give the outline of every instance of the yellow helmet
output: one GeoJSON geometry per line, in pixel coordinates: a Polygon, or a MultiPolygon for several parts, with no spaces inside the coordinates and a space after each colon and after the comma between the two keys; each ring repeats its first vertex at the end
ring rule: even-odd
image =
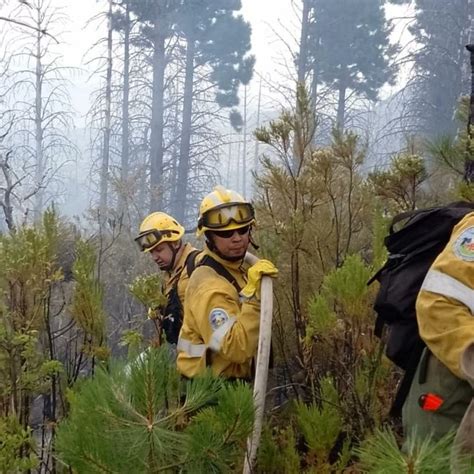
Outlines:
{"type": "Polygon", "coordinates": [[[200,236],[207,230],[213,231],[238,229],[255,223],[255,214],[252,204],[244,199],[241,195],[234,191],[225,188],[221,186],[216,186],[214,190],[203,198],[200,206],[197,230],[197,235],[200,236]]]}
{"type": "Polygon", "coordinates": [[[173,217],[163,212],[154,212],[147,216],[140,225],[139,234],[135,239],[143,252],[149,252],[159,244],[163,242],[173,242],[178,241],[183,237],[185,230],[173,217]]]}

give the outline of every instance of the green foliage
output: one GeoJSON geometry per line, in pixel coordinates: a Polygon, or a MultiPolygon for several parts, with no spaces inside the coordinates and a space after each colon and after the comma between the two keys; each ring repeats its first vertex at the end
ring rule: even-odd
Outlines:
{"type": "Polygon", "coordinates": [[[376,195],[382,199],[392,213],[411,210],[416,208],[421,198],[421,187],[428,177],[423,158],[417,154],[406,153],[395,156],[392,160],[389,169],[385,171],[377,170],[369,174],[368,180],[373,187],[376,195]]]}
{"type": "Polygon", "coordinates": [[[313,337],[323,335],[329,333],[336,323],[337,318],[335,313],[330,307],[327,299],[323,295],[317,294],[309,301],[309,317],[308,324],[306,328],[305,342],[307,346],[313,337]]]}
{"type": "MultiPolygon", "coordinates": [[[[258,237],[265,255],[270,255],[280,270],[276,291],[281,317],[276,319],[282,342],[280,353],[290,358],[296,351],[303,360],[302,343],[322,328],[317,326],[326,321],[327,311],[315,318],[315,305],[325,305],[321,300],[310,301],[319,288],[326,273],[332,269],[341,265],[347,255],[360,250],[365,229],[363,212],[369,198],[358,171],[365,157],[365,148],[354,133],[345,133],[335,130],[331,146],[317,150],[313,149],[317,120],[307,91],[301,85],[297,91],[297,105],[295,109],[282,112],[279,118],[256,130],[257,139],[268,146],[269,155],[263,157],[262,174],[256,177],[256,187],[258,194],[256,206],[259,218],[258,237]]],[[[307,371],[311,372],[314,361],[308,361],[307,371]]]]}
{"type": "MultiPolygon", "coordinates": [[[[373,255],[374,266],[385,258],[382,242],[385,235],[385,223],[380,210],[374,215],[373,190],[361,171],[367,149],[355,133],[334,130],[331,145],[320,149],[313,146],[317,121],[306,92],[298,88],[298,105],[294,111],[284,111],[277,120],[256,131],[257,138],[267,146],[268,156],[264,156],[262,174],[257,177],[259,229],[264,253],[272,256],[281,273],[274,288],[277,305],[275,338],[280,355],[291,369],[288,378],[293,382],[303,380],[296,390],[308,406],[298,403],[290,421],[296,442],[292,441],[291,448],[300,462],[293,462],[286,472],[333,472],[346,466],[350,457],[350,446],[380,423],[395,384],[389,368],[383,364],[381,344],[373,335],[374,314],[372,307],[375,287],[367,287],[367,282],[373,274],[373,266],[365,262],[373,255]],[[371,238],[378,243],[372,250],[367,246],[371,238]],[[307,450],[301,448],[301,438],[306,442],[307,450]],[[372,229],[374,219],[378,222],[377,229],[372,229]]],[[[274,451],[283,449],[282,431],[275,430],[272,440],[265,441],[259,465],[263,472],[271,472],[271,457],[282,467],[283,461],[274,451]]],[[[286,426],[283,432],[289,436],[286,426]]]]}
{"type": "MultiPolygon", "coordinates": [[[[40,394],[50,402],[49,409],[45,414],[44,422],[39,428],[39,436],[46,437],[55,436],[48,419],[55,422],[61,417],[66,406],[63,402],[63,390],[71,380],[75,380],[87,361],[80,345],[74,343],[78,338],[84,340],[90,351],[93,337],[87,332],[94,328],[95,334],[105,331],[105,323],[98,318],[94,306],[98,304],[100,294],[91,282],[94,263],[93,251],[84,244],[78,244],[79,259],[72,270],[77,281],[72,312],[82,307],[81,319],[77,319],[75,324],[65,315],[70,295],[71,258],[74,248],[73,229],[59,218],[53,209],[45,212],[42,220],[33,227],[24,226],[9,234],[0,235],[0,264],[2,268],[0,275],[0,403],[2,423],[8,425],[5,432],[16,435],[0,444],[6,451],[1,454],[9,458],[9,463],[18,466],[7,472],[32,469],[37,463],[51,458],[51,452],[46,448],[40,451],[39,460],[32,454],[34,447],[30,441],[29,420],[32,400],[40,394]],[[18,449],[8,447],[14,442],[18,442],[18,449]],[[93,318],[92,322],[84,319],[86,313],[93,318]]],[[[106,354],[107,349],[96,345],[90,355],[106,354]]]]}
{"type": "Polygon", "coordinates": [[[140,352],[143,341],[143,336],[138,332],[134,330],[127,330],[122,333],[121,339],[119,343],[120,346],[124,346],[128,348],[128,359],[132,359],[138,356],[140,352]]]}
{"type": "Polygon", "coordinates": [[[133,295],[136,298],[144,305],[149,308],[155,309],[166,304],[166,298],[162,291],[163,285],[163,281],[162,276],[158,273],[152,273],[154,274],[141,275],[135,278],[133,282],[128,286],[129,290],[133,295]]]}
{"type": "Polygon", "coordinates": [[[108,356],[108,351],[104,346],[106,337],[105,330],[105,313],[103,307],[103,289],[96,276],[96,261],[95,250],[91,244],[82,240],[78,240],[76,244],[76,258],[74,262],[72,271],[75,282],[74,292],[71,304],[69,310],[71,315],[76,323],[82,330],[86,337],[85,349],[90,355],[99,357],[99,359],[106,359],[108,356]]]}
{"type": "Polygon", "coordinates": [[[8,321],[0,321],[0,398],[18,401],[27,394],[42,392],[46,390],[52,376],[62,371],[62,364],[56,360],[49,360],[40,352],[38,347],[39,343],[38,332],[33,330],[27,332],[23,331],[15,331],[11,332],[7,328],[8,321]]]}
{"type": "MultiPolygon", "coordinates": [[[[404,449],[400,450],[396,439],[393,433],[389,428],[377,431],[362,443],[361,447],[354,451],[360,458],[359,465],[363,472],[372,473],[397,474],[401,473],[414,474],[430,474],[451,472],[452,452],[452,446],[455,433],[450,433],[439,440],[434,440],[429,437],[422,439],[416,436],[409,436],[404,445],[404,449]]],[[[464,473],[472,472],[467,459],[461,455],[455,456],[458,470],[455,472],[464,473]]]]}
{"type": "Polygon", "coordinates": [[[429,153],[437,163],[441,164],[445,170],[451,173],[459,179],[464,174],[464,148],[461,141],[451,136],[445,134],[439,136],[427,143],[427,149],[429,153]]]}
{"type": "Polygon", "coordinates": [[[384,244],[384,240],[388,232],[388,219],[384,217],[381,211],[380,206],[375,206],[372,221],[373,236],[372,239],[372,247],[373,251],[372,264],[373,268],[377,269],[381,267],[386,260],[387,256],[387,250],[384,244]]]}
{"type": "Polygon", "coordinates": [[[470,202],[474,202],[474,184],[472,183],[467,183],[463,181],[464,182],[460,182],[457,188],[457,194],[461,200],[467,201],[470,202]]]}
{"type": "Polygon", "coordinates": [[[196,415],[185,431],[187,441],[185,450],[188,457],[188,466],[184,471],[192,473],[196,472],[209,473],[236,472],[242,470],[239,464],[242,460],[242,455],[245,451],[245,444],[247,436],[251,433],[253,426],[253,401],[252,394],[248,387],[242,383],[238,383],[231,385],[224,385],[219,393],[219,399],[217,407],[206,407],[196,415]]]}
{"type": "Polygon", "coordinates": [[[268,474],[278,474],[282,472],[286,474],[298,474],[301,472],[300,461],[300,456],[296,448],[296,439],[293,427],[291,425],[278,431],[273,437],[272,432],[268,426],[264,428],[258,453],[257,466],[257,472],[268,474]]]}
{"type": "Polygon", "coordinates": [[[309,455],[315,455],[318,462],[322,464],[327,463],[329,454],[336,441],[343,426],[343,418],[339,406],[339,398],[337,390],[331,377],[323,377],[320,382],[321,398],[319,404],[313,403],[310,405],[306,405],[301,402],[296,402],[297,423],[303,434],[304,438],[309,450],[309,455]]]}
{"type": "MultiPolygon", "coordinates": [[[[472,171],[465,172],[472,168],[472,163],[474,160],[474,126],[471,126],[469,135],[466,128],[462,127],[455,137],[444,135],[438,137],[428,142],[427,148],[435,162],[440,165],[443,172],[449,176],[454,183],[454,199],[459,199],[469,201],[474,201],[474,186],[473,182],[472,171]]],[[[464,110],[469,104],[462,101],[457,113],[463,117],[461,125],[467,122],[467,116],[468,110],[464,110]]]]}
{"type": "Polygon", "coordinates": [[[34,469],[38,466],[38,459],[34,452],[34,442],[30,429],[24,429],[20,424],[15,416],[8,416],[6,417],[0,416],[0,472],[5,473],[25,472],[34,469]]]}
{"type": "Polygon", "coordinates": [[[355,318],[363,318],[367,316],[368,303],[366,298],[369,292],[367,283],[373,271],[364,263],[359,255],[349,255],[346,259],[341,267],[333,270],[326,275],[323,281],[322,288],[322,293],[326,295],[339,305],[341,306],[342,312],[355,318]]]}
{"type": "Polygon", "coordinates": [[[184,381],[177,372],[166,347],[157,350],[151,349],[126,366],[112,365],[110,372],[99,370],[93,379],[84,381],[70,397],[71,408],[70,415],[59,427],[57,437],[57,447],[61,459],[79,472],[93,472],[100,471],[148,473],[160,471],[171,472],[178,470],[189,472],[233,472],[233,468],[243,459],[246,439],[252,429],[253,417],[253,401],[250,388],[242,384],[225,386],[224,382],[208,374],[190,381],[184,381]]]}
{"type": "Polygon", "coordinates": [[[24,400],[38,392],[45,393],[52,377],[62,371],[62,365],[43,349],[43,342],[50,329],[49,325],[51,298],[54,288],[63,281],[63,272],[57,265],[57,254],[62,228],[57,216],[52,210],[46,212],[42,222],[35,228],[21,227],[15,233],[0,235],[0,265],[2,269],[0,277],[0,399],[4,408],[3,414],[7,415],[11,409],[23,423],[28,419],[29,407],[24,405],[24,400]]]}
{"type": "Polygon", "coordinates": [[[12,329],[18,329],[22,328],[37,329],[44,327],[44,302],[53,284],[63,280],[62,270],[55,265],[56,256],[54,246],[58,239],[58,233],[59,221],[54,214],[46,213],[44,221],[38,228],[22,227],[12,234],[0,235],[0,267],[2,271],[0,275],[0,287],[2,304],[10,313],[9,319],[12,329]]]}
{"type": "MultiPolygon", "coordinates": [[[[316,358],[320,372],[330,374],[340,393],[345,393],[339,404],[339,410],[344,422],[344,431],[357,438],[380,423],[383,411],[383,397],[390,398],[391,380],[389,371],[382,361],[382,347],[379,340],[373,338],[373,322],[372,313],[373,289],[367,286],[367,281],[374,271],[364,263],[359,255],[347,256],[342,266],[329,272],[323,280],[320,292],[313,297],[310,307],[310,315],[304,344],[307,353],[316,358]],[[347,375],[341,378],[341,372],[347,375]],[[317,356],[324,353],[324,357],[317,356]]],[[[315,385],[312,396],[317,398],[317,393],[325,379],[315,373],[315,385]]]]}
{"type": "Polygon", "coordinates": [[[347,465],[351,457],[350,440],[343,440],[336,462],[333,458],[333,450],[340,437],[344,424],[338,392],[331,377],[323,377],[320,382],[321,391],[318,401],[307,405],[298,401],[294,403],[291,422],[286,424],[281,428],[274,428],[272,432],[269,427],[264,428],[258,457],[257,472],[268,473],[298,473],[302,472],[313,473],[341,472],[347,465]],[[304,439],[305,448],[301,450],[301,443],[304,439]]]}

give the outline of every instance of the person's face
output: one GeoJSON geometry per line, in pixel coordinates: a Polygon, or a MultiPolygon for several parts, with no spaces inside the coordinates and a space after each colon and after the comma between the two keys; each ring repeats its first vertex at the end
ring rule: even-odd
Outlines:
{"type": "Polygon", "coordinates": [[[212,232],[214,244],[220,254],[228,258],[243,258],[247,250],[249,243],[249,234],[250,226],[246,226],[246,227],[238,229],[222,231],[214,231],[212,232]]]}
{"type": "Polygon", "coordinates": [[[166,242],[162,242],[155,247],[149,252],[152,258],[158,266],[159,266],[160,270],[167,271],[171,269],[170,266],[172,262],[173,258],[173,250],[175,243],[166,242]]]}

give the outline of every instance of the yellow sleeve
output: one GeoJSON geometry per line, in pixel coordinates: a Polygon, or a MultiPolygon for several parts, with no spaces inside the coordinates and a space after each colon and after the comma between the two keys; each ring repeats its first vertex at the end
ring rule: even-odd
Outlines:
{"type": "Polygon", "coordinates": [[[258,343],[260,308],[260,304],[257,300],[246,301],[240,304],[237,293],[233,287],[226,282],[219,282],[219,286],[199,292],[199,305],[194,312],[197,326],[204,343],[214,352],[218,352],[222,358],[234,363],[243,364],[255,355],[258,343]]]}
{"type": "Polygon", "coordinates": [[[474,320],[473,316],[474,294],[474,239],[470,243],[469,238],[474,235],[474,214],[468,214],[455,228],[449,243],[436,259],[426,276],[421,290],[417,299],[416,309],[420,335],[434,355],[457,376],[462,378],[460,367],[460,357],[466,346],[474,340],[474,320]]]}

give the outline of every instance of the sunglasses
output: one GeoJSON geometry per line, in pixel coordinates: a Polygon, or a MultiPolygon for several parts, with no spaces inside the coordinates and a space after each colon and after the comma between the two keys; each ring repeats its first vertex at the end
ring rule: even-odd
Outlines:
{"type": "Polygon", "coordinates": [[[216,235],[221,238],[229,238],[233,236],[236,231],[239,235],[244,235],[249,232],[250,228],[250,226],[246,226],[240,228],[228,230],[214,231],[212,232],[216,235]]]}

